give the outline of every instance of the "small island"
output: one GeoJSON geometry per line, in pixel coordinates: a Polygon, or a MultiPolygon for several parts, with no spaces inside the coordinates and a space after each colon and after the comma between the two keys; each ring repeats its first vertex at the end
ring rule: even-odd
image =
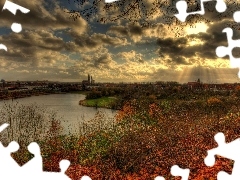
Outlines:
{"type": "Polygon", "coordinates": [[[87,80],[83,80],[82,83],[82,90],[83,90],[85,95],[86,95],[85,99],[79,101],[79,105],[90,107],[102,108],[115,109],[115,110],[120,109],[119,103],[121,102],[120,99],[121,93],[122,93],[124,89],[121,87],[111,83],[103,83],[105,84],[96,83],[92,76],[88,74],[88,76],[87,80]]]}
{"type": "Polygon", "coordinates": [[[117,98],[115,97],[99,97],[101,98],[91,99],[87,99],[81,100],[79,101],[79,105],[90,107],[103,108],[107,108],[111,109],[113,108],[113,104],[116,102],[117,98]]]}

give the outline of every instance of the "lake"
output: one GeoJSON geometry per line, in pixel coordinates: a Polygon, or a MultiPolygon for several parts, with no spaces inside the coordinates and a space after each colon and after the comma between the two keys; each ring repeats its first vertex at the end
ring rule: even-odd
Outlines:
{"type": "MultiPolygon", "coordinates": [[[[79,122],[82,122],[87,121],[93,118],[94,118],[95,114],[99,111],[103,112],[108,118],[114,118],[115,113],[116,115],[116,110],[101,108],[96,109],[95,107],[87,107],[79,105],[79,100],[81,100],[85,99],[85,95],[81,94],[68,93],[66,94],[52,94],[48,95],[34,96],[18,99],[14,99],[13,102],[19,102],[19,104],[21,104],[25,105],[35,103],[42,106],[46,107],[48,110],[52,110],[56,112],[57,112],[58,117],[60,117],[62,125],[64,129],[63,133],[77,133],[79,130],[79,122]]],[[[12,100],[7,100],[3,101],[0,101],[0,109],[4,104],[4,102],[8,103],[12,103],[12,100]]]]}

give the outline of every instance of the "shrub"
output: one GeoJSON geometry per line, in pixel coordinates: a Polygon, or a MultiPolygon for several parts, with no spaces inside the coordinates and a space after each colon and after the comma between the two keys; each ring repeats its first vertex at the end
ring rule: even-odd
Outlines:
{"type": "Polygon", "coordinates": [[[14,140],[23,146],[23,145],[27,146],[30,142],[40,140],[48,136],[49,136],[49,132],[54,133],[51,129],[52,126],[58,126],[58,132],[55,132],[55,136],[61,132],[59,120],[58,122],[56,112],[52,112],[41,106],[34,104],[24,105],[17,103],[12,103],[5,103],[0,112],[0,123],[9,123],[10,125],[5,131],[1,133],[1,141],[8,144],[10,142],[14,140]]]}

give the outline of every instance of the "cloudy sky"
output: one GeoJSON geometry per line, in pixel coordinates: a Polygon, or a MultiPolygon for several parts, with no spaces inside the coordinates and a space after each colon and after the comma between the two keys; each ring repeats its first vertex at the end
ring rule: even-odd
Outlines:
{"type": "MultiPolygon", "coordinates": [[[[0,43],[7,45],[8,51],[0,50],[0,79],[10,80],[40,80],[63,81],[81,81],[87,78],[88,72],[98,82],[177,81],[182,83],[190,81],[195,81],[199,78],[205,83],[239,82],[238,69],[231,69],[228,57],[218,58],[215,53],[215,49],[219,46],[227,46],[226,34],[221,31],[226,27],[232,27],[234,31],[234,39],[240,39],[240,25],[234,22],[232,14],[240,8],[236,1],[225,0],[228,9],[223,13],[218,13],[215,9],[216,0],[205,3],[205,16],[194,15],[188,16],[186,23],[182,23],[173,15],[178,12],[175,7],[176,0],[120,0],[114,3],[107,4],[102,0],[83,0],[79,3],[69,0],[58,0],[54,1],[42,0],[12,0],[11,2],[18,4],[30,10],[26,15],[18,11],[16,15],[7,10],[1,11],[0,20],[0,43]],[[23,30],[19,33],[12,32],[10,27],[13,22],[22,23],[23,30]]],[[[199,2],[194,0],[188,0],[188,11],[197,11],[199,2]]],[[[233,53],[236,58],[240,58],[239,48],[234,48],[233,53]]],[[[0,0],[0,8],[4,6],[5,0],[0,0]]]]}

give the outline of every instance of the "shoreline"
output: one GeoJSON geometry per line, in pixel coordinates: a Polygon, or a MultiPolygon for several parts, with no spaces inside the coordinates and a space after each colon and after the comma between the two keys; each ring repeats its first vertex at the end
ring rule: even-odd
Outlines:
{"type": "Polygon", "coordinates": [[[24,98],[35,96],[47,95],[56,94],[65,94],[68,92],[33,92],[29,91],[25,92],[27,91],[21,92],[17,91],[13,91],[13,92],[4,93],[0,94],[0,101],[7,100],[19,99],[24,98]]]}
{"type": "Polygon", "coordinates": [[[107,109],[118,110],[113,108],[112,107],[112,102],[113,104],[114,100],[109,100],[112,99],[117,99],[114,97],[100,97],[102,98],[92,99],[87,99],[81,100],[79,101],[79,105],[81,105],[87,107],[105,108],[107,109]]]}

